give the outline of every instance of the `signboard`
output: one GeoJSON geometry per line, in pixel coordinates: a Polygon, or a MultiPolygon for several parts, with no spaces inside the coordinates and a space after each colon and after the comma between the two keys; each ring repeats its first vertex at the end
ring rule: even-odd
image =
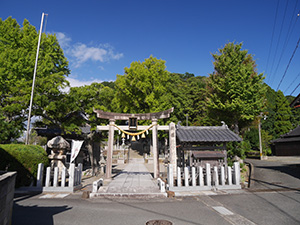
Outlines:
{"type": "Polygon", "coordinates": [[[129,130],[137,130],[137,118],[135,117],[130,117],[129,120],[129,130]]]}
{"type": "Polygon", "coordinates": [[[72,163],[76,158],[79,153],[79,152],[84,141],[78,141],[72,140],[71,155],[70,163],[72,163]]]}

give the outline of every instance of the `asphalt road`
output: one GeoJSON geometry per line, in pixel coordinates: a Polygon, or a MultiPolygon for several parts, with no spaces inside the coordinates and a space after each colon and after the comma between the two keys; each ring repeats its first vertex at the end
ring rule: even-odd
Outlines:
{"type": "Polygon", "coordinates": [[[70,195],[62,199],[49,198],[49,199],[39,198],[44,195],[30,196],[22,196],[15,198],[12,224],[32,225],[36,224],[49,225],[57,225],[108,224],[116,225],[123,224],[133,225],[144,224],[148,221],[153,220],[167,220],[175,224],[263,224],[300,224],[300,192],[296,191],[288,191],[284,192],[246,192],[237,194],[223,195],[203,196],[167,199],[108,199],[104,198],[98,199],[82,199],[80,195],[70,195]]]}
{"type": "Polygon", "coordinates": [[[253,169],[251,177],[250,185],[250,189],[255,191],[260,190],[265,190],[263,191],[272,190],[300,190],[300,157],[298,156],[296,157],[268,157],[268,160],[249,159],[245,160],[252,165],[253,169]]]}
{"type": "Polygon", "coordinates": [[[126,224],[130,225],[143,224],[151,220],[167,220],[175,224],[248,224],[287,224],[291,225],[300,223],[300,174],[299,172],[300,158],[271,158],[267,161],[250,160],[253,167],[253,171],[250,189],[239,191],[233,191],[226,194],[212,195],[208,196],[204,195],[192,197],[149,199],[100,198],[92,199],[83,199],[80,192],[66,196],[58,195],[48,195],[43,194],[32,196],[25,195],[21,196],[16,196],[14,203],[12,225],[32,225],[36,224],[47,225],[59,225],[96,224],[113,225],[126,224]]]}

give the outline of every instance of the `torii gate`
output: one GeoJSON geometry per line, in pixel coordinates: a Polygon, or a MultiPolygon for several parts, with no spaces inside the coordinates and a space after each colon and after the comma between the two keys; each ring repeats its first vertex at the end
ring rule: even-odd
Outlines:
{"type": "Polygon", "coordinates": [[[106,164],[106,179],[110,179],[112,172],[112,159],[113,151],[114,133],[115,129],[128,130],[130,125],[126,126],[116,126],[115,123],[116,120],[129,120],[130,118],[134,118],[138,120],[151,120],[152,124],[150,128],[147,126],[138,126],[138,130],[143,130],[150,129],[152,130],[153,150],[154,178],[158,178],[159,176],[158,150],[157,143],[157,130],[169,130],[170,136],[169,134],[170,156],[170,164],[174,164],[173,168],[177,168],[176,155],[176,137],[175,124],[171,122],[169,126],[160,126],[156,123],[158,119],[162,119],[169,118],[171,113],[173,112],[174,108],[172,108],[161,112],[151,113],[132,114],[128,113],[121,113],[105,112],[101,110],[94,110],[98,118],[107,119],[109,120],[109,126],[97,126],[97,130],[109,130],[108,144],[108,148],[106,164]]]}

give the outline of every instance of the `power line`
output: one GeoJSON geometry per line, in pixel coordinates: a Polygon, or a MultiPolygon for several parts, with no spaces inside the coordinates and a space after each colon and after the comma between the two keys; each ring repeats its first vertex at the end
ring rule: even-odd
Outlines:
{"type": "Polygon", "coordinates": [[[284,53],[286,49],[286,47],[290,39],[292,33],[293,33],[298,17],[299,16],[297,16],[295,21],[293,27],[292,26],[293,19],[295,14],[298,2],[298,0],[297,0],[296,4],[295,4],[293,13],[292,14],[288,30],[285,41],[284,42],[284,43],[280,57],[275,70],[274,73],[274,75],[276,75],[280,64],[284,53]],[[291,29],[292,27],[292,31],[291,29]]]}
{"type": "MultiPolygon", "coordinates": [[[[283,28],[284,20],[285,22],[286,13],[288,5],[288,1],[286,1],[286,7],[285,7],[283,19],[281,25],[279,36],[276,47],[274,56],[271,68],[271,70],[270,74],[272,74],[273,69],[277,53],[279,44],[280,41],[283,28]]],[[[274,79],[272,79],[271,82],[272,85],[274,79]]]]}
{"type": "MultiPolygon", "coordinates": [[[[279,0],[277,2],[276,12],[275,13],[275,17],[274,21],[272,34],[271,38],[271,42],[270,46],[267,60],[266,72],[266,74],[268,69],[270,56],[271,55],[271,51],[273,43],[275,30],[276,23],[277,19],[279,4],[279,0]]],[[[269,77],[268,75],[268,79],[269,81],[269,77]]]]}
{"type": "Polygon", "coordinates": [[[299,45],[300,39],[300,37],[297,42],[296,46],[291,57],[284,73],[280,81],[280,83],[279,83],[276,91],[278,91],[279,88],[283,80],[286,75],[287,71],[294,56],[296,52],[299,45]]]}
{"type": "Polygon", "coordinates": [[[296,87],[291,93],[290,95],[292,95],[300,85],[300,82],[296,87]]]}
{"type": "Polygon", "coordinates": [[[291,83],[288,87],[284,92],[285,93],[292,85],[293,84],[294,84],[296,80],[297,80],[300,75],[300,72],[296,77],[291,83]]]}

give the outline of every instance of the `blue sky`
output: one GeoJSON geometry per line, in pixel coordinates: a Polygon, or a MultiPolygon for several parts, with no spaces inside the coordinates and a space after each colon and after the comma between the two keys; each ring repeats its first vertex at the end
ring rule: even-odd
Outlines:
{"type": "MultiPolygon", "coordinates": [[[[175,1],[167,0],[131,0],[65,1],[61,0],[43,1],[6,0],[0,2],[0,16],[3,20],[12,15],[21,25],[25,18],[39,30],[42,11],[48,14],[46,28],[46,33],[56,33],[64,52],[70,63],[71,74],[68,78],[73,86],[88,84],[94,81],[98,82],[115,80],[117,74],[124,75],[124,67],[129,67],[132,61],[143,61],[151,55],[166,61],[167,70],[171,72],[182,73],[188,72],[196,75],[206,76],[213,72],[213,60],[211,54],[216,52],[227,43],[232,41],[243,42],[243,49],[247,49],[256,59],[258,73],[264,73],[266,77],[265,82],[276,90],[288,66],[288,69],[279,87],[286,95],[290,94],[300,82],[300,49],[295,47],[300,36],[300,18],[296,16],[300,10],[300,0],[279,1],[279,7],[276,0],[253,0],[249,1],[237,0],[212,0],[208,1],[194,0],[175,1]],[[296,48],[296,51],[290,64],[289,62],[296,48]]],[[[299,95],[300,87],[292,94],[299,95]]]]}

